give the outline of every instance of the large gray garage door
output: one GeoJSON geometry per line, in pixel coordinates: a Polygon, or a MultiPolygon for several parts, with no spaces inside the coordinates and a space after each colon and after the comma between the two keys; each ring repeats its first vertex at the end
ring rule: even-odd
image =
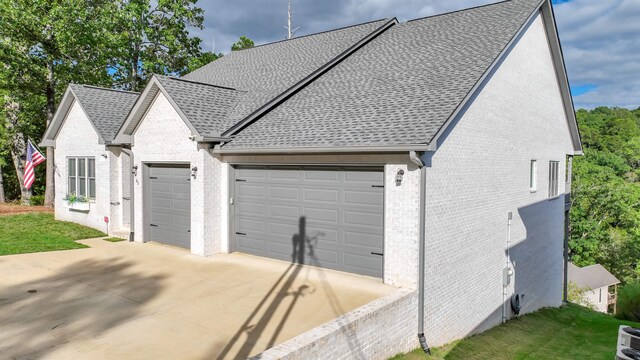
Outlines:
{"type": "Polygon", "coordinates": [[[187,167],[152,165],[149,169],[149,202],[150,206],[149,225],[149,240],[185,248],[190,248],[190,171],[187,167]]]}
{"type": "Polygon", "coordinates": [[[235,223],[236,251],[372,276],[382,277],[383,259],[383,170],[333,168],[237,167],[235,174],[235,223]]]}

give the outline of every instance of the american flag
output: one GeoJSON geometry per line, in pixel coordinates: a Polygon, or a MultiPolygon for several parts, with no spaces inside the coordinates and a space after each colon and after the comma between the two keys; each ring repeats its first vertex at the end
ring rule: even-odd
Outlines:
{"type": "Polygon", "coordinates": [[[37,150],[30,140],[28,140],[26,161],[24,171],[24,186],[27,190],[32,186],[35,180],[35,176],[34,169],[37,165],[45,161],[45,157],[37,150]]]}

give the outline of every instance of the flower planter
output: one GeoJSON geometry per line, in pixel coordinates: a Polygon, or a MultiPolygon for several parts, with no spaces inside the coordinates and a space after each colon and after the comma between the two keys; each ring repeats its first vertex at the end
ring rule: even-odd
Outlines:
{"type": "Polygon", "coordinates": [[[70,204],[68,203],[67,202],[65,208],[66,206],[69,210],[76,211],[89,211],[90,209],[90,203],[88,202],[75,202],[70,204]]]}

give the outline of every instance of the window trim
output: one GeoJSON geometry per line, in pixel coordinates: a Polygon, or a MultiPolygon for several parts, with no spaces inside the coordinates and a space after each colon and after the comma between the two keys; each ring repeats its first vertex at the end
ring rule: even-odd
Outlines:
{"type": "Polygon", "coordinates": [[[530,162],[530,166],[529,189],[531,193],[533,193],[537,192],[537,180],[538,174],[537,159],[531,159],[530,162]]]}
{"type": "Polygon", "coordinates": [[[95,172],[96,170],[96,161],[95,157],[87,156],[69,156],[67,159],[67,193],[72,193],[70,186],[72,179],[75,181],[75,194],[82,196],[86,196],[88,199],[95,200],[97,191],[97,189],[94,189],[94,193],[91,197],[90,190],[90,180],[93,180],[95,184],[96,176],[95,172]],[[75,167],[74,175],[70,176],[69,166],[72,159],[75,167]],[[80,176],[80,160],[84,160],[84,176],[80,176]],[[92,177],[89,171],[90,168],[89,163],[91,160],[93,163],[93,175],[92,177]],[[84,182],[84,194],[79,194],[81,182],[84,182]]]}

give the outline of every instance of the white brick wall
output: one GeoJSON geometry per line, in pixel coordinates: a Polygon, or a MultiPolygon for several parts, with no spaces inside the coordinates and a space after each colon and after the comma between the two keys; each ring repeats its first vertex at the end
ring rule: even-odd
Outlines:
{"type": "Polygon", "coordinates": [[[401,289],[391,294],[374,301],[272,348],[251,359],[270,360],[280,359],[285,360],[321,359],[378,360],[387,359],[399,353],[406,352],[418,346],[417,335],[417,319],[416,315],[417,297],[415,290],[401,289]]]}
{"type": "Polygon", "coordinates": [[[525,294],[523,311],[528,312],[544,306],[557,306],[561,304],[562,277],[563,197],[552,200],[547,198],[549,160],[560,161],[559,194],[564,192],[564,163],[566,154],[572,154],[573,150],[541,17],[537,18],[492,77],[435,153],[427,170],[426,271],[426,337],[430,345],[439,345],[498,324],[501,320],[502,294],[502,271],[506,263],[505,250],[507,239],[507,213],[513,212],[511,259],[515,266],[515,277],[508,292],[525,294]],[[531,159],[538,160],[538,192],[529,192],[529,168],[531,159]]]}
{"type": "Polygon", "coordinates": [[[191,181],[191,252],[198,255],[207,256],[221,251],[220,237],[221,235],[220,224],[226,222],[226,218],[221,218],[220,208],[221,186],[227,184],[220,175],[223,171],[223,165],[205,148],[198,146],[196,142],[189,139],[192,134],[184,122],[163,94],[159,93],[134,133],[132,149],[134,153],[135,162],[139,169],[134,183],[135,203],[135,241],[143,241],[144,231],[143,226],[144,220],[143,197],[143,163],[185,163],[198,168],[197,177],[191,181]]]}
{"type": "Polygon", "coordinates": [[[120,175],[118,169],[112,169],[111,165],[117,157],[103,145],[99,145],[99,138],[97,133],[84,112],[77,102],[74,102],[68,113],[67,117],[56,138],[55,159],[55,219],[74,222],[98,229],[102,231],[106,231],[104,216],[109,216],[111,220],[119,223],[119,211],[116,206],[111,206],[112,196],[112,189],[110,184],[117,182],[120,175]],[[70,210],[65,207],[66,203],[63,199],[68,192],[67,167],[67,157],[95,157],[96,171],[96,199],[91,203],[89,212],[81,212],[70,210]],[[101,156],[107,154],[107,158],[101,156]]]}

